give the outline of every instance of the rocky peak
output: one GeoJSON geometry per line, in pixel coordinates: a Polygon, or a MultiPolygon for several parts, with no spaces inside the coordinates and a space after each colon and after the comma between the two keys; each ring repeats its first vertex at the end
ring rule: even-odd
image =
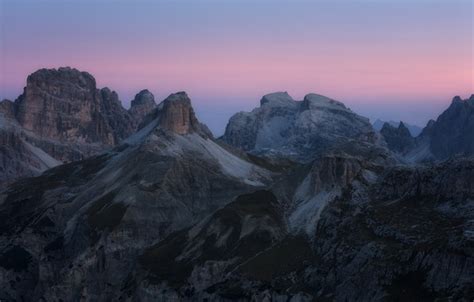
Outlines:
{"type": "Polygon", "coordinates": [[[149,90],[145,89],[143,90],[142,90],[138,93],[135,96],[134,100],[131,101],[131,107],[132,107],[149,104],[154,104],[156,105],[155,101],[154,96],[149,90]]]}
{"type": "Polygon", "coordinates": [[[170,131],[177,134],[183,135],[192,133],[196,133],[207,138],[212,138],[212,135],[205,125],[201,124],[196,117],[189,96],[184,92],[178,92],[167,97],[158,107],[159,124],[158,127],[164,130],[170,131]]]}
{"type": "Polygon", "coordinates": [[[463,103],[463,101],[461,97],[459,96],[455,96],[452,100],[452,104],[463,103]]]}
{"type": "Polygon", "coordinates": [[[33,132],[41,137],[71,143],[97,143],[107,145],[114,145],[132,133],[135,129],[136,124],[122,106],[117,94],[107,88],[97,89],[94,77],[88,73],[69,67],[62,67],[58,69],[41,69],[28,76],[27,84],[22,95],[15,101],[16,111],[16,117],[21,126],[33,132]]]}
{"type": "Polygon", "coordinates": [[[290,95],[286,92],[274,92],[276,93],[272,93],[265,95],[264,95],[260,101],[260,106],[273,107],[279,107],[294,106],[297,104],[296,103],[290,95]]]}
{"type": "Polygon", "coordinates": [[[347,109],[344,104],[340,102],[318,94],[310,93],[305,96],[302,105],[302,110],[306,110],[317,109],[326,108],[339,109],[345,110],[347,109]]]}
{"type": "Polygon", "coordinates": [[[303,101],[295,101],[285,92],[280,92],[265,95],[260,102],[260,107],[256,108],[250,112],[241,112],[234,115],[229,121],[225,133],[221,139],[226,143],[258,155],[280,158],[290,158],[296,161],[310,161],[319,154],[354,139],[360,142],[375,143],[375,133],[367,118],[359,116],[348,109],[341,103],[317,94],[307,94],[303,101]]]}
{"type": "Polygon", "coordinates": [[[439,116],[437,120],[426,127],[424,131],[424,136],[429,136],[430,140],[430,148],[433,155],[438,159],[444,159],[457,154],[468,155],[474,154],[474,99],[471,95],[470,99],[463,100],[458,96],[456,96],[449,107],[439,116]]]}
{"type": "Polygon", "coordinates": [[[390,124],[386,122],[383,126],[380,132],[384,138],[390,150],[399,153],[403,153],[407,151],[414,146],[415,140],[411,135],[409,129],[405,126],[403,122],[400,122],[398,127],[395,127],[390,124]]]}
{"type": "Polygon", "coordinates": [[[15,104],[11,101],[7,99],[5,99],[0,102],[0,116],[2,116],[9,119],[14,119],[15,117],[15,104]]]}
{"type": "Polygon", "coordinates": [[[153,94],[149,90],[145,89],[139,92],[131,102],[131,106],[129,112],[132,116],[137,122],[141,122],[146,115],[153,111],[156,107],[156,103],[153,94]]]}

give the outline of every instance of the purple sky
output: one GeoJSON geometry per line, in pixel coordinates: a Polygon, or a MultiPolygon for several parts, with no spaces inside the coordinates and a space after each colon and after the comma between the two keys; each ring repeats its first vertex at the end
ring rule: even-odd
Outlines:
{"type": "Polygon", "coordinates": [[[172,92],[186,90],[191,97],[198,115],[216,134],[221,134],[230,115],[234,112],[254,108],[263,94],[275,91],[286,91],[299,100],[307,93],[315,92],[340,100],[355,111],[373,119],[400,120],[423,125],[431,118],[435,118],[449,103],[454,94],[466,98],[474,92],[473,63],[473,5],[471,0],[409,0],[257,1],[192,1],[178,0],[172,1],[0,0],[0,98],[15,99],[21,92],[28,74],[42,67],[72,66],[95,75],[99,87],[107,86],[117,91],[124,105],[128,106],[135,93],[144,88],[151,90],[159,101],[172,92]]]}

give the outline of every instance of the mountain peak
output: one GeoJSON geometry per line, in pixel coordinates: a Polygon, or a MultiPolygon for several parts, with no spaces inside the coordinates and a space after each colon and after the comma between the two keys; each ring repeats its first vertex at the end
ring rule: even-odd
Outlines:
{"type": "Polygon", "coordinates": [[[189,96],[184,92],[177,92],[169,96],[158,106],[159,118],[159,122],[158,126],[162,129],[173,132],[177,134],[183,135],[192,133],[196,133],[207,138],[211,138],[212,135],[205,125],[201,124],[196,117],[189,96]]]}
{"type": "Polygon", "coordinates": [[[96,81],[94,77],[90,74],[88,72],[80,71],[77,69],[69,67],[59,67],[58,69],[50,68],[52,69],[43,68],[36,71],[28,76],[27,81],[27,85],[47,86],[53,83],[63,82],[72,83],[82,88],[90,89],[92,90],[96,88],[96,81]]]}
{"type": "Polygon", "coordinates": [[[137,93],[134,98],[131,102],[131,106],[129,112],[137,122],[142,122],[147,115],[155,109],[157,105],[154,96],[149,90],[145,89],[137,93]]]}
{"type": "Polygon", "coordinates": [[[452,104],[462,103],[463,101],[461,97],[459,96],[455,96],[452,101],[452,104]]]}
{"type": "Polygon", "coordinates": [[[290,106],[294,106],[295,102],[291,96],[286,92],[275,92],[273,93],[267,94],[263,96],[260,102],[260,106],[282,107],[290,106]]]}
{"type": "Polygon", "coordinates": [[[139,106],[141,105],[148,104],[152,104],[156,105],[154,95],[147,89],[143,89],[138,93],[136,94],[134,99],[131,102],[131,107],[139,106]]]}

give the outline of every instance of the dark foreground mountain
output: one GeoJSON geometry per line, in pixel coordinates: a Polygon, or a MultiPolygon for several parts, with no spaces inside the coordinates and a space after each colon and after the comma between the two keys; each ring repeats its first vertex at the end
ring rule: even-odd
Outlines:
{"type": "MultiPolygon", "coordinates": [[[[247,155],[215,142],[207,128],[197,120],[186,93],[177,93],[169,97],[147,116],[137,132],[110,151],[86,160],[55,167],[40,176],[19,181],[0,192],[0,299],[7,301],[77,301],[315,301],[429,301],[434,300],[471,301],[474,296],[474,202],[474,158],[459,158],[442,163],[413,166],[402,165],[382,144],[373,143],[369,135],[355,136],[363,139],[343,139],[325,149],[317,149],[313,160],[299,164],[247,155]]],[[[326,104],[324,108],[306,114],[355,116],[338,104],[326,104]]]]}
{"type": "Polygon", "coordinates": [[[116,93],[107,88],[97,89],[95,80],[90,74],[69,68],[41,69],[30,75],[23,93],[13,102],[6,100],[0,102],[0,139],[3,143],[0,152],[0,183],[22,177],[35,175],[61,162],[70,162],[98,154],[114,146],[135,132],[144,115],[150,112],[154,107],[153,95],[147,91],[140,92],[132,103],[132,108],[128,111],[123,108],[116,93]]]}

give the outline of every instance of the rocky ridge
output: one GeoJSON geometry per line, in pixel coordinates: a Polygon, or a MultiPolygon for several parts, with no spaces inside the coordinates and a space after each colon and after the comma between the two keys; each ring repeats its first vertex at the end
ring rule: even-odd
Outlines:
{"type": "MultiPolygon", "coordinates": [[[[154,102],[145,92],[140,93],[129,111],[123,108],[116,92],[112,91],[108,88],[97,89],[95,78],[89,73],[66,67],[56,69],[41,69],[28,76],[26,86],[23,93],[13,102],[6,100],[0,102],[0,122],[2,136],[20,136],[22,141],[47,154],[58,162],[69,162],[82,159],[102,152],[113,147],[135,132],[143,117],[154,109],[154,102]]],[[[4,147],[1,155],[4,159],[0,177],[0,183],[22,177],[37,175],[45,169],[51,167],[35,163],[35,154],[26,148],[15,150],[17,145],[12,145],[13,141],[9,140],[9,145],[4,147]],[[21,160],[9,154],[13,150],[22,154],[21,160]]]]}

